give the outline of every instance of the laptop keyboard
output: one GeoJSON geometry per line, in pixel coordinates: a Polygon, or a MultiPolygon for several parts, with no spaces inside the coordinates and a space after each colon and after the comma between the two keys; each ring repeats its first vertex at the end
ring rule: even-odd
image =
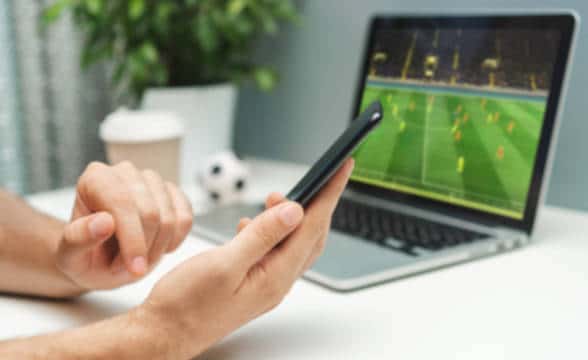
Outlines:
{"type": "Polygon", "coordinates": [[[435,251],[462,244],[480,240],[489,236],[487,235],[426,220],[419,218],[365,205],[348,199],[341,199],[333,216],[332,228],[378,244],[385,247],[404,252],[411,255],[418,255],[420,249],[435,251]]]}

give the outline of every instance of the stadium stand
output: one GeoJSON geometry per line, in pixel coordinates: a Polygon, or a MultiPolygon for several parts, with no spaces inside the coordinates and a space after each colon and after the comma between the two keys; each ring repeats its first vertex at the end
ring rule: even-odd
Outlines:
{"type": "Polygon", "coordinates": [[[472,29],[466,31],[437,29],[417,29],[408,31],[388,31],[378,34],[378,41],[375,45],[374,53],[379,55],[373,57],[369,75],[402,80],[443,83],[457,85],[509,88],[527,91],[544,91],[549,88],[551,80],[551,71],[558,41],[556,33],[528,30],[491,31],[472,29]]]}

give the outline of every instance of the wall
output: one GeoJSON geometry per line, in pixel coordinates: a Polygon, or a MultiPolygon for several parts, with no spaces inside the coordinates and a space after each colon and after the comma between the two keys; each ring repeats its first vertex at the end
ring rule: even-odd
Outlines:
{"type": "MultiPolygon", "coordinates": [[[[588,0],[498,0],[494,1],[466,0],[437,1],[433,0],[374,0],[352,1],[322,0],[304,2],[301,7],[304,14],[303,26],[286,29],[277,38],[260,45],[260,60],[276,64],[282,76],[280,87],[270,94],[262,94],[250,87],[243,88],[239,102],[237,116],[235,147],[239,153],[307,163],[311,163],[344,128],[350,118],[351,105],[363,44],[366,25],[371,14],[376,13],[412,12],[421,10],[444,11],[471,9],[520,9],[563,8],[574,9],[582,16],[588,17],[588,0]]],[[[588,141],[584,138],[588,132],[588,123],[585,119],[586,85],[588,81],[588,72],[584,64],[588,64],[588,31],[585,26],[580,29],[577,49],[564,113],[551,184],[548,194],[548,203],[556,205],[588,210],[588,167],[579,162],[588,152],[588,141]]]]}

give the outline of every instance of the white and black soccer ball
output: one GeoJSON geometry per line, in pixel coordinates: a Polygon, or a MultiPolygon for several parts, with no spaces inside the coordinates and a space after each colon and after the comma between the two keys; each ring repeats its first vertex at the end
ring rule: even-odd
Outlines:
{"type": "Polygon", "coordinates": [[[249,171],[246,165],[232,151],[223,151],[207,158],[203,163],[197,174],[197,180],[200,185],[207,193],[211,201],[217,204],[225,205],[240,202],[243,198],[249,183],[250,177],[249,171]]]}

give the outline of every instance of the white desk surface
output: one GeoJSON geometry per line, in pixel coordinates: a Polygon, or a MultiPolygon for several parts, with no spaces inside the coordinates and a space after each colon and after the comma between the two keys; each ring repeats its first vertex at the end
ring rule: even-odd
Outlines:
{"type": "MultiPolygon", "coordinates": [[[[204,359],[511,359],[588,359],[588,242],[586,238],[587,214],[550,207],[541,210],[533,244],[513,252],[347,294],[338,294],[302,280],[297,283],[283,304],[274,311],[239,330],[203,355],[204,359]]],[[[156,281],[180,261],[211,247],[210,243],[190,236],[177,252],[168,256],[156,270],[141,282],[113,291],[91,293],[72,303],[0,296],[0,339],[37,334],[77,326],[123,312],[142,302],[156,281]]],[[[262,161],[252,161],[252,168],[257,180],[250,197],[255,198],[270,190],[285,190],[298,179],[305,167],[262,161]]],[[[34,206],[62,218],[67,217],[73,200],[73,191],[68,189],[32,196],[28,199],[34,206]]],[[[188,186],[189,195],[196,201],[201,200],[202,194],[188,186]]]]}

